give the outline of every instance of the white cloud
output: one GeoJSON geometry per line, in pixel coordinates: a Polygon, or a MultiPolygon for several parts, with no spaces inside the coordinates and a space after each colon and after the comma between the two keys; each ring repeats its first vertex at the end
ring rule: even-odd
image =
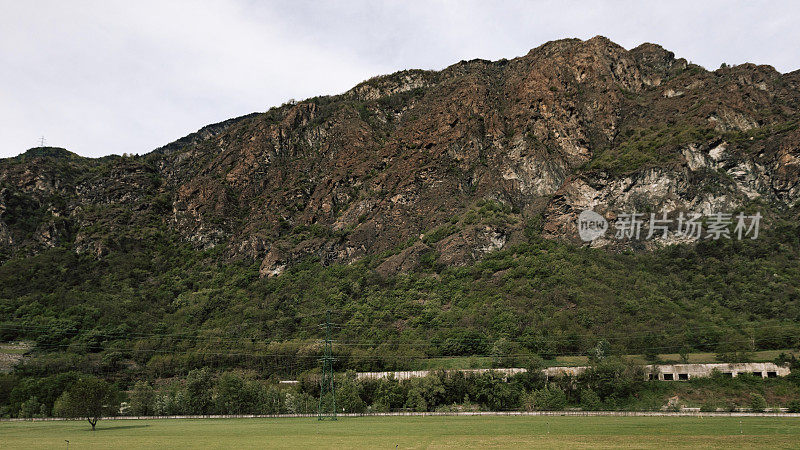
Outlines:
{"type": "Polygon", "coordinates": [[[111,153],[144,153],[208,124],[283,103],[286,99],[338,93],[371,76],[411,67],[440,69],[461,59],[516,57],[549,40],[567,37],[589,38],[600,33],[628,48],[646,41],[658,43],[679,55],[711,69],[723,62],[772,64],[782,72],[799,69],[797,7],[787,2],[657,2],[619,1],[597,2],[543,1],[534,2],[424,1],[277,2],[231,1],[111,1],[81,2],[0,0],[0,156],[13,156],[36,144],[37,138],[43,133],[51,145],[64,146],[84,156],[98,156],[111,153]]]}
{"type": "Polygon", "coordinates": [[[34,145],[39,135],[44,134],[50,145],[64,146],[82,155],[95,156],[112,153],[144,153],[209,123],[256,111],[263,111],[290,98],[302,98],[322,93],[338,93],[381,70],[381,66],[361,61],[344,49],[337,54],[308,45],[272,25],[280,20],[269,17],[256,20],[238,3],[208,3],[198,8],[196,2],[175,2],[165,6],[157,2],[103,2],[79,4],[52,1],[47,8],[12,5],[16,17],[0,19],[0,82],[2,97],[0,111],[0,156],[12,156],[34,145]]]}

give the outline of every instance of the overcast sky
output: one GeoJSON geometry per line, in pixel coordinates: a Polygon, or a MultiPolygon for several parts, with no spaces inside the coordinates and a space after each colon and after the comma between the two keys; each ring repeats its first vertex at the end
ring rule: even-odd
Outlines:
{"type": "Polygon", "coordinates": [[[463,59],[481,58],[494,60],[519,56],[549,40],[570,37],[587,38],[603,34],[627,49],[652,41],[699,65],[715,70],[722,62],[771,64],[783,73],[800,69],[800,7],[797,3],[772,1],[588,1],[584,2],[554,1],[334,1],[329,2],[220,0],[214,1],[125,0],[71,1],[0,0],[0,157],[14,156],[36,145],[43,134],[47,145],[64,147],[84,156],[147,152],[209,124],[314,95],[339,93],[372,76],[409,68],[440,69],[463,59]]]}

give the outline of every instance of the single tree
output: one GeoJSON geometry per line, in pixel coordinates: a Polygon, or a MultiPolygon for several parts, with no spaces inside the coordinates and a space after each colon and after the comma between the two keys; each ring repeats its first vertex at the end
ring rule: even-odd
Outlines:
{"type": "Polygon", "coordinates": [[[97,421],[105,415],[115,414],[119,408],[119,393],[113,385],[94,377],[85,377],[78,380],[57,399],[54,406],[54,414],[63,417],[86,418],[94,432],[97,421]]]}

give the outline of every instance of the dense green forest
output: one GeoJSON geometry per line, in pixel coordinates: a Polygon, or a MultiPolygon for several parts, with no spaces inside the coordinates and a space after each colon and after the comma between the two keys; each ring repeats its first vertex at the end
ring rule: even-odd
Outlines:
{"type": "Polygon", "coordinates": [[[441,267],[432,256],[420,271],[383,278],[373,270],[386,255],[365,258],[351,265],[323,265],[313,260],[293,266],[278,278],[259,278],[257,264],[226,259],[221,248],[201,253],[167,234],[155,230],[140,239],[117,237],[118,250],[98,259],[57,247],[32,257],[12,259],[0,267],[0,341],[27,341],[36,343],[15,372],[28,377],[78,370],[124,380],[150,379],[183,375],[198,367],[258,369],[264,376],[295,376],[318,365],[325,310],[332,310],[338,370],[413,369],[429,358],[483,355],[502,358],[502,364],[523,366],[535,355],[548,360],[559,355],[585,355],[602,345],[607,354],[654,354],[702,351],[741,354],[754,350],[797,348],[800,334],[800,228],[795,221],[777,220],[756,240],[703,241],[694,246],[676,244],[653,252],[626,251],[617,253],[543,239],[532,229],[526,242],[492,253],[471,267],[441,267]]]}

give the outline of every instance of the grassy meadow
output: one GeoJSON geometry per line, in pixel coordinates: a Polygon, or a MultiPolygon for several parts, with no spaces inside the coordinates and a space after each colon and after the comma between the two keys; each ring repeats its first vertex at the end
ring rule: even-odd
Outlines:
{"type": "Polygon", "coordinates": [[[396,417],[341,417],[336,421],[320,421],[310,418],[254,419],[150,420],[109,420],[99,422],[96,432],[92,432],[88,423],[79,421],[0,422],[0,448],[66,448],[68,439],[70,448],[289,448],[308,447],[339,448],[447,448],[470,447],[624,448],[673,447],[749,448],[760,447],[795,448],[800,440],[800,419],[771,417],[604,417],[528,416],[416,416],[396,417]]]}

